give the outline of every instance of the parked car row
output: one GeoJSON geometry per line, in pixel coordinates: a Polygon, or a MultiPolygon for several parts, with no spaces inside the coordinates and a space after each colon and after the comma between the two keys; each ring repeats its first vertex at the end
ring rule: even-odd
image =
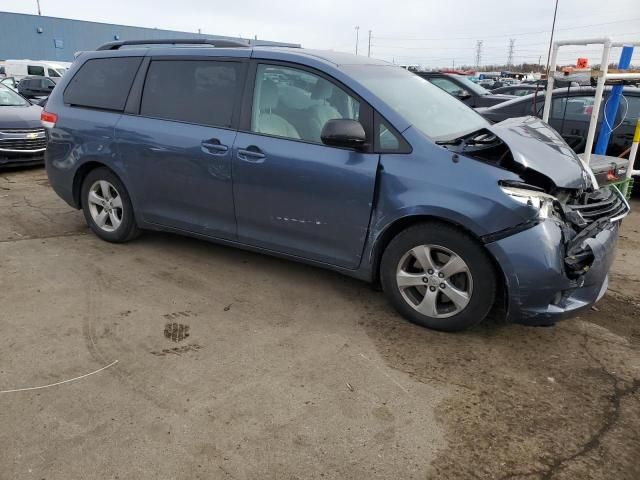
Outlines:
{"type": "Polygon", "coordinates": [[[547,325],[590,306],[605,293],[621,219],[628,214],[628,205],[617,189],[599,188],[591,172],[553,129],[535,117],[517,118],[493,124],[433,83],[393,65],[366,57],[330,52],[250,46],[229,41],[216,41],[216,48],[170,47],[166,44],[212,42],[204,39],[189,41],[154,41],[165,45],[137,47],[131,42],[113,42],[94,52],[83,52],[50,96],[41,120],[48,132],[46,167],[51,186],[69,205],[82,210],[90,228],[103,240],[122,243],[138,235],[141,229],[171,231],[310,263],[368,281],[379,281],[391,304],[405,317],[421,325],[447,331],[464,329],[479,322],[497,305],[512,321],[547,325]]]}
{"type": "Polygon", "coordinates": [[[58,62],[29,60],[6,60],[0,64],[0,76],[7,77],[12,77],[19,81],[23,78],[28,76],[32,77],[36,76],[40,77],[61,78],[67,70],[71,64],[68,62],[58,62]]]}
{"type": "MultiPolygon", "coordinates": [[[[515,83],[489,91],[472,82],[466,76],[439,72],[417,72],[417,74],[478,111],[489,120],[495,123],[508,119],[530,115],[541,117],[544,104],[545,85],[539,82],[529,83],[515,83]]],[[[583,153],[590,119],[590,109],[593,104],[595,89],[588,87],[572,87],[567,81],[568,88],[559,88],[554,91],[554,105],[549,122],[564,138],[576,153],[583,153]],[[572,97],[567,101],[566,96],[572,97]]],[[[618,118],[609,122],[616,127],[608,148],[607,154],[614,157],[620,155],[630,146],[637,116],[640,106],[636,105],[639,89],[627,86],[625,96],[627,109],[622,109],[618,118]]],[[[599,181],[605,183],[619,178],[626,172],[627,162],[623,159],[615,160],[599,157],[592,160],[592,167],[599,181]]]]}

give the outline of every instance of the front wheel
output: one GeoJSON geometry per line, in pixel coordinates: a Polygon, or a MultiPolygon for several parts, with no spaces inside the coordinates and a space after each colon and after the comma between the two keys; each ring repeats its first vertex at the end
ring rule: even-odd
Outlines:
{"type": "Polygon", "coordinates": [[[140,233],[136,223],[132,206],[127,190],[117,176],[111,171],[105,168],[98,168],[89,172],[83,182],[81,192],[82,207],[86,221],[89,226],[97,236],[104,240],[116,243],[125,242],[134,238],[140,233]]]}
{"type": "Polygon", "coordinates": [[[434,222],[413,226],[397,235],[387,246],[381,261],[380,276],[384,292],[394,307],[404,316],[413,322],[422,326],[443,331],[457,331],[473,326],[484,319],[493,305],[496,292],[496,275],[490,259],[484,249],[465,233],[451,226],[434,222]]]}

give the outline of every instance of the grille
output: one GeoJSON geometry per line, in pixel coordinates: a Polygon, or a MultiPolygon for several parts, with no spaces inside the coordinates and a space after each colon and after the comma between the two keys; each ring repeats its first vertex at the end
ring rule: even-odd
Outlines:
{"type": "Polygon", "coordinates": [[[46,148],[47,142],[43,128],[36,128],[34,129],[6,129],[0,130],[0,151],[18,151],[41,150],[46,148]],[[40,136],[37,138],[27,138],[28,135],[33,135],[34,133],[40,136]]]}
{"type": "Polygon", "coordinates": [[[580,204],[575,204],[569,205],[570,209],[581,214],[584,220],[589,224],[602,218],[613,218],[628,212],[628,205],[623,198],[614,187],[610,188],[606,187],[591,193],[585,196],[580,204]]]}

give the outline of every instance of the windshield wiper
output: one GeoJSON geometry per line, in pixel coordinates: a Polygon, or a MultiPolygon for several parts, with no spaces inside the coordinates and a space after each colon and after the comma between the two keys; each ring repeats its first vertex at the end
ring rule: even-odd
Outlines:
{"type": "Polygon", "coordinates": [[[434,142],[438,145],[458,145],[463,142],[463,139],[460,137],[452,139],[436,141],[434,142]]]}
{"type": "Polygon", "coordinates": [[[469,145],[489,145],[496,142],[497,138],[493,133],[489,132],[484,129],[481,129],[465,135],[451,139],[436,141],[435,143],[442,146],[451,145],[462,145],[462,151],[469,145]]]}

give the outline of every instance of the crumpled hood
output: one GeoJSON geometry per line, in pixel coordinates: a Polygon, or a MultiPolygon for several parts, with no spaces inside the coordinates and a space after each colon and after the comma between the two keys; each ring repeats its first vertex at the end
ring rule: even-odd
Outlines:
{"type": "Polygon", "coordinates": [[[0,106],[0,129],[40,128],[41,126],[40,117],[42,110],[41,106],[33,105],[28,106],[0,106]]]}
{"type": "Polygon", "coordinates": [[[531,116],[527,117],[513,118],[485,127],[502,140],[508,146],[511,151],[514,161],[529,169],[534,170],[546,176],[559,188],[583,189],[591,185],[590,177],[579,158],[559,134],[548,125],[537,117],[531,116]]]}

